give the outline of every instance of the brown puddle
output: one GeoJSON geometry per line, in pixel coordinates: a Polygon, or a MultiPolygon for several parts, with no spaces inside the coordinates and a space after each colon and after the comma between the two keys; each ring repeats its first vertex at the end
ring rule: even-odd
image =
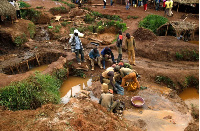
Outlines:
{"type": "Polygon", "coordinates": [[[182,100],[186,101],[184,100],[191,99],[199,99],[199,95],[197,91],[197,89],[193,88],[186,88],[183,92],[179,94],[179,96],[182,100]]]}
{"type": "Polygon", "coordinates": [[[187,41],[190,43],[199,45],[199,41],[187,41]]]}
{"type": "Polygon", "coordinates": [[[64,81],[60,89],[60,95],[63,103],[67,103],[69,100],[71,96],[73,96],[81,90],[86,88],[84,87],[88,87],[92,85],[92,79],[88,78],[84,78],[86,79],[78,77],[71,76],[66,80],[64,81]]]}
{"type": "Polygon", "coordinates": [[[32,68],[32,69],[29,70],[31,71],[40,71],[41,72],[48,68],[48,65],[40,65],[42,66],[32,68]]]}

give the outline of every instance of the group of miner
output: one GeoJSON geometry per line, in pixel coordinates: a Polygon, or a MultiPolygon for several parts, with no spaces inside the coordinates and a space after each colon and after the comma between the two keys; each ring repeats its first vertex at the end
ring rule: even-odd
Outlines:
{"type": "MultiPolygon", "coordinates": [[[[123,38],[122,31],[119,31],[118,37],[117,38],[116,45],[118,53],[118,57],[115,61],[114,56],[112,50],[108,47],[103,48],[103,49],[99,54],[98,48],[96,47],[92,49],[89,53],[89,59],[91,63],[91,70],[94,71],[95,63],[97,63],[101,69],[104,69],[103,73],[100,76],[101,89],[102,93],[99,102],[102,106],[106,107],[108,111],[115,112],[117,112],[116,111],[120,105],[120,101],[118,100],[114,101],[113,98],[115,93],[116,94],[124,95],[124,90],[127,86],[127,81],[135,83],[136,88],[140,88],[140,85],[137,79],[139,77],[138,73],[131,67],[136,66],[135,61],[135,55],[136,45],[134,37],[127,33],[126,34],[125,44],[125,48],[128,54],[128,59],[129,63],[124,63],[122,60],[122,48],[123,38]],[[112,66],[106,68],[106,63],[110,58],[112,61],[112,66]]],[[[69,40],[69,44],[71,45],[71,52],[75,52],[77,61],[80,66],[81,62],[85,62],[84,51],[82,43],[79,37],[79,33],[81,33],[76,29],[75,29],[73,34],[69,40]],[[79,55],[81,55],[81,59],[80,60],[79,55]]]]}

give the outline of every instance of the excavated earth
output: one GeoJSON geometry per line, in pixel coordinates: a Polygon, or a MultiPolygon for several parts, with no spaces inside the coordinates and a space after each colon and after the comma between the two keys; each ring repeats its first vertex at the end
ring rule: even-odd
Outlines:
{"type": "MultiPolygon", "coordinates": [[[[124,96],[119,95],[115,95],[115,99],[119,99],[125,103],[125,109],[123,113],[118,113],[114,114],[108,112],[96,102],[91,100],[87,93],[83,92],[78,94],[76,97],[71,99],[69,103],[55,105],[51,104],[45,105],[35,110],[11,111],[1,107],[0,112],[1,119],[0,122],[0,130],[81,130],[85,131],[92,130],[107,130],[111,131],[118,130],[127,131],[148,130],[184,130],[191,131],[198,130],[198,121],[192,118],[190,107],[177,95],[184,90],[177,83],[184,83],[186,76],[193,76],[199,79],[199,62],[187,61],[176,61],[175,53],[184,50],[194,50],[199,52],[199,45],[179,40],[173,36],[156,36],[147,29],[138,28],[139,21],[149,14],[155,14],[163,16],[164,10],[156,11],[153,9],[148,9],[145,13],[142,7],[133,8],[126,10],[124,5],[114,4],[114,6],[108,6],[104,10],[100,2],[91,1],[93,5],[84,5],[86,7],[104,14],[115,15],[119,15],[127,25],[128,29],[123,34],[124,39],[126,33],[130,33],[135,37],[137,46],[136,53],[136,64],[133,68],[140,74],[141,78],[139,78],[140,85],[148,88],[145,90],[139,90],[132,92],[125,90],[124,96]],[[155,83],[155,76],[168,76],[177,86],[172,90],[165,85],[155,83]],[[141,109],[133,107],[130,101],[131,97],[137,95],[142,96],[145,100],[145,106],[141,109]],[[138,19],[127,19],[127,16],[138,16],[138,19]]],[[[100,98],[101,92],[101,85],[99,81],[99,75],[105,70],[99,69],[97,65],[94,72],[90,70],[90,62],[88,60],[80,66],[76,63],[75,54],[71,53],[66,46],[69,36],[70,30],[66,27],[61,29],[59,35],[50,32],[51,40],[41,41],[37,39],[30,39],[25,44],[20,47],[15,47],[11,40],[18,35],[24,33],[28,35],[27,26],[31,21],[20,19],[19,22],[12,24],[5,23],[1,25],[0,30],[0,81],[0,87],[2,88],[12,82],[24,80],[35,73],[27,70],[33,67],[27,67],[27,60],[31,66],[39,66],[44,64],[48,64],[48,68],[41,73],[46,74],[51,74],[53,70],[62,68],[65,63],[72,62],[75,69],[83,69],[87,77],[91,77],[95,78],[91,87],[88,87],[87,92],[92,91],[95,97],[100,98]]],[[[114,40],[116,35],[111,29],[101,34],[90,34],[81,39],[85,49],[84,52],[85,58],[88,59],[88,53],[94,46],[90,44],[91,39],[98,39],[110,43],[114,40]]],[[[47,20],[54,19],[53,15],[48,12],[50,8],[62,5],[62,3],[56,2],[49,0],[26,0],[34,9],[38,6],[44,7],[41,11],[45,12],[49,18],[47,20]]],[[[68,14],[61,14],[61,21],[67,20],[72,23],[68,26],[79,25],[83,22],[79,19],[88,12],[74,7],[68,14]]],[[[177,12],[174,10],[174,17],[166,17],[171,21],[181,21],[186,14],[182,12],[177,12]]],[[[118,55],[115,44],[108,45],[113,51],[116,59],[118,55]]],[[[198,26],[199,20],[189,16],[185,21],[195,22],[198,26]]],[[[128,56],[123,46],[123,61],[128,63],[128,56]]],[[[199,41],[198,31],[195,32],[195,41],[199,41]]],[[[100,52],[106,45],[101,45],[98,48],[100,52]]],[[[110,66],[112,62],[107,62],[106,67],[110,66]]],[[[38,27],[47,26],[42,24],[37,24],[38,27]]],[[[60,22],[55,22],[50,24],[53,26],[60,22]]]]}

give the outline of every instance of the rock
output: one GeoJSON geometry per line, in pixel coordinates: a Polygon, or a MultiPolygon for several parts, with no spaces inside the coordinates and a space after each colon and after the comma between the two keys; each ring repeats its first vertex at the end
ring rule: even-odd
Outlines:
{"type": "Polygon", "coordinates": [[[172,119],[172,116],[168,115],[168,116],[163,117],[163,119],[172,119]]]}

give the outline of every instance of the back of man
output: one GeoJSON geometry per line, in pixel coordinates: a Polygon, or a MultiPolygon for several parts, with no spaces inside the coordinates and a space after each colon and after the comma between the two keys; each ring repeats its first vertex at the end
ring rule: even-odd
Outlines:
{"type": "Polygon", "coordinates": [[[107,108],[108,112],[109,111],[111,110],[111,106],[113,102],[113,94],[108,93],[104,93],[102,94],[101,95],[101,99],[100,97],[101,103],[101,105],[106,108],[107,108]]]}
{"type": "Polygon", "coordinates": [[[133,72],[133,70],[129,68],[124,68],[123,66],[120,70],[120,74],[122,78],[123,77],[132,72],[133,72]]]}
{"type": "Polygon", "coordinates": [[[135,41],[133,36],[131,36],[130,39],[126,39],[126,45],[125,45],[128,50],[134,50],[135,46],[135,41]]]}

